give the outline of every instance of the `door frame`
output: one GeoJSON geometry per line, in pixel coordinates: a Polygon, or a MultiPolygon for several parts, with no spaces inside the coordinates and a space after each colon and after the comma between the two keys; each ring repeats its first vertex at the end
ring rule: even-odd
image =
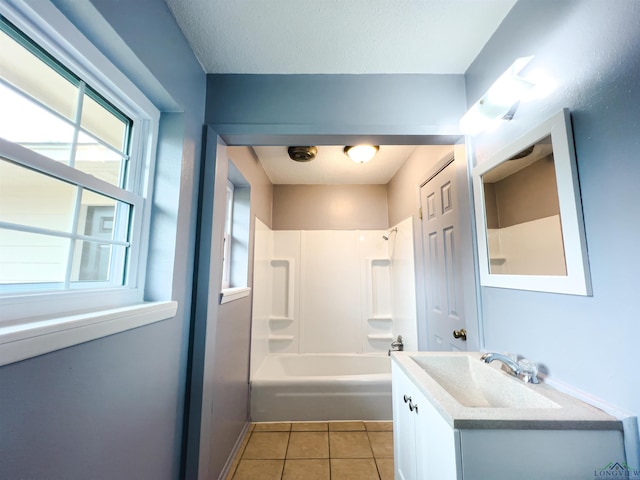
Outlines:
{"type": "MultiPolygon", "coordinates": [[[[461,278],[465,324],[467,332],[467,350],[472,351],[478,351],[485,346],[480,323],[481,316],[480,311],[481,307],[478,296],[476,254],[474,230],[473,206],[470,159],[469,160],[463,139],[454,144],[453,153],[447,155],[437,162],[421,180],[416,189],[416,203],[421,206],[420,192],[422,187],[435,177],[451,163],[455,163],[455,191],[458,207],[457,211],[460,236],[459,242],[461,267],[461,278]]],[[[426,287],[425,254],[422,242],[422,218],[418,228],[414,228],[414,237],[416,280],[416,290],[423,293],[416,296],[418,325],[418,344],[420,350],[428,350],[427,305],[426,287]]]]}
{"type": "MultiPolygon", "coordinates": [[[[196,240],[196,279],[192,308],[192,318],[187,387],[189,394],[186,419],[188,425],[184,440],[186,446],[185,469],[188,477],[208,479],[210,456],[212,386],[209,381],[213,365],[206,360],[215,358],[215,344],[217,313],[217,306],[209,294],[219,292],[218,286],[221,269],[212,260],[212,252],[221,251],[223,234],[220,220],[223,216],[221,187],[216,188],[216,177],[226,177],[227,159],[226,146],[281,145],[346,145],[363,140],[377,144],[398,145],[454,145],[454,152],[458,143],[464,150],[464,136],[450,132],[427,134],[420,128],[411,133],[411,128],[383,128],[386,132],[364,134],[356,132],[377,130],[369,127],[349,128],[353,133],[312,133],[325,130],[309,124],[292,129],[292,125],[234,125],[206,124],[203,129],[203,152],[198,191],[198,220],[200,224],[196,240]]],[[[418,348],[426,351],[426,341],[421,340],[421,328],[426,331],[425,318],[426,307],[424,290],[418,285],[424,285],[422,265],[421,226],[414,223],[414,247],[416,266],[416,308],[418,327],[418,348]]],[[[458,197],[464,192],[470,193],[471,177],[464,178],[464,189],[460,178],[468,173],[467,160],[456,167],[456,174],[458,197]]],[[[467,323],[475,328],[466,328],[474,333],[472,338],[478,338],[475,311],[475,294],[469,297],[465,288],[465,310],[474,311],[474,318],[468,317],[467,323]],[[470,307],[467,302],[473,299],[470,307]]],[[[470,206],[471,196],[463,200],[457,199],[468,217],[471,213],[470,206]]],[[[419,205],[420,184],[416,187],[419,205]]],[[[473,254],[473,246],[469,244],[469,255],[473,254]]],[[[475,293],[475,282],[472,289],[475,293]]]]}

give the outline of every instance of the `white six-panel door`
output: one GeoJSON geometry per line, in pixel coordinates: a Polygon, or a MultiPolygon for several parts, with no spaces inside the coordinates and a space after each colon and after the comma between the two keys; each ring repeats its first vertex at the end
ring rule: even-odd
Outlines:
{"type": "Polygon", "coordinates": [[[421,187],[420,194],[422,213],[422,238],[427,307],[428,350],[467,350],[464,338],[454,338],[453,332],[463,330],[465,326],[461,265],[459,251],[459,225],[457,199],[455,189],[455,162],[453,161],[421,187]]]}

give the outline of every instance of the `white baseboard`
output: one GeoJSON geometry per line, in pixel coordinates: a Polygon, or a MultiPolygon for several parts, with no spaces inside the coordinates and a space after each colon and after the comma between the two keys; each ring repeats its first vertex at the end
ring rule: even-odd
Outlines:
{"type": "Polygon", "coordinates": [[[251,424],[248,420],[244,426],[224,466],[217,480],[224,480],[230,478],[234,472],[231,471],[231,468],[234,467],[234,461],[240,450],[243,446],[245,438],[249,430],[251,424]]]}

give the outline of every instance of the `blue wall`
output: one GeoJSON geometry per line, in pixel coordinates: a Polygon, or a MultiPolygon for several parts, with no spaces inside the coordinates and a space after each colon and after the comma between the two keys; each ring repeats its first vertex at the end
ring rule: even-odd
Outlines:
{"type": "Polygon", "coordinates": [[[640,3],[630,0],[618,0],[614,2],[588,1],[521,0],[513,8],[466,74],[469,105],[473,104],[499,75],[518,57],[535,55],[531,68],[542,68],[558,82],[558,88],[545,99],[522,104],[511,122],[506,123],[493,133],[474,138],[476,163],[480,163],[497,150],[564,107],[571,110],[593,289],[593,297],[583,297],[482,287],[482,311],[486,350],[519,353],[543,364],[553,378],[633,415],[640,415],[640,395],[636,354],[640,330],[638,303],[640,260],[640,203],[637,195],[640,178],[640,90],[637,83],[640,78],[640,27],[640,3]]]}
{"type": "Polygon", "coordinates": [[[397,128],[401,126],[409,128],[436,126],[440,129],[450,127],[450,133],[457,133],[458,117],[456,109],[462,107],[463,76],[456,75],[241,75],[208,75],[207,123],[214,124],[303,125],[313,124],[316,128],[325,127],[339,133],[350,133],[339,130],[337,127],[371,125],[397,128]]]}
{"type": "Polygon", "coordinates": [[[138,0],[131,2],[112,0],[53,0],[54,4],[162,110],[156,179],[146,299],[178,300],[178,312],[175,318],[52,353],[0,368],[0,478],[129,479],[174,479],[180,476],[182,448],[196,217],[196,203],[205,93],[205,75],[163,0],[138,0]]]}
{"type": "MultiPolygon", "coordinates": [[[[93,0],[89,2],[54,0],[62,11],[163,110],[147,297],[151,299],[172,298],[180,303],[178,315],[173,319],[0,368],[1,472],[11,478],[87,478],[87,471],[98,478],[175,478],[179,477],[186,375],[202,122],[204,118],[205,77],[163,0],[93,0]]],[[[476,138],[476,161],[481,162],[496,149],[565,106],[572,110],[594,296],[589,298],[488,288],[481,289],[486,349],[518,352],[544,364],[555,378],[629,412],[640,414],[640,402],[634,356],[640,325],[633,302],[639,287],[640,253],[638,247],[640,207],[633,194],[640,178],[639,92],[640,62],[638,57],[640,4],[632,0],[602,1],[520,0],[466,74],[467,103],[472,104],[517,56],[535,55],[534,65],[542,66],[559,81],[559,88],[546,100],[521,106],[514,120],[493,134],[476,138]]],[[[380,75],[330,76],[211,75],[207,77],[206,122],[237,143],[262,143],[260,139],[286,143],[283,139],[304,136],[325,139],[368,133],[395,139],[455,135],[457,122],[465,109],[463,76],[380,75]]],[[[228,319],[248,315],[244,312],[229,314],[228,319]]]]}
{"type": "Polygon", "coordinates": [[[207,99],[206,120],[228,143],[236,145],[291,145],[306,139],[313,144],[348,144],[372,138],[381,143],[396,144],[423,142],[452,143],[460,137],[458,121],[466,108],[464,102],[464,77],[459,75],[237,75],[207,75],[207,99]]]}
{"type": "MultiPolygon", "coordinates": [[[[235,145],[349,144],[349,138],[362,139],[371,134],[390,143],[410,143],[435,141],[450,143],[459,138],[457,122],[465,110],[463,75],[207,75],[206,119],[210,135],[218,134],[229,143],[235,145]]],[[[202,411],[202,429],[212,431],[209,451],[201,452],[201,470],[208,465],[210,479],[219,474],[241,428],[241,415],[245,415],[243,400],[248,400],[247,382],[250,365],[239,357],[250,344],[250,305],[243,300],[218,307],[211,304],[211,294],[198,295],[199,323],[207,315],[209,325],[215,324],[215,338],[195,347],[205,349],[207,361],[203,368],[202,411]],[[231,365],[230,358],[236,359],[231,365]]],[[[226,159],[214,154],[216,142],[211,137],[207,143],[207,166],[211,171],[202,189],[207,201],[216,191],[208,193],[213,183],[213,163],[226,174],[226,159]]],[[[251,167],[251,161],[235,163],[252,185],[252,207],[257,193],[258,202],[271,202],[271,198],[258,190],[260,176],[251,167]]],[[[208,205],[203,210],[202,226],[208,229],[210,224],[222,224],[224,212],[215,212],[215,206],[208,205]]],[[[222,232],[218,227],[217,237],[201,243],[207,252],[219,250],[222,232]]],[[[204,251],[198,267],[202,272],[210,266],[204,251]]],[[[198,289],[215,281],[210,276],[198,281],[198,289]]],[[[261,218],[268,225],[272,218],[261,218]]]]}

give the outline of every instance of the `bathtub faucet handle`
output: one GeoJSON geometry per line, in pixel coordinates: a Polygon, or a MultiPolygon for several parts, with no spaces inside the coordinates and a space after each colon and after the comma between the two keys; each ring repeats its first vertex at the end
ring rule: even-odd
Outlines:
{"type": "Polygon", "coordinates": [[[391,347],[388,352],[388,355],[390,355],[391,351],[402,351],[404,350],[404,346],[403,342],[402,335],[398,335],[396,340],[395,341],[391,343],[391,347]]]}

